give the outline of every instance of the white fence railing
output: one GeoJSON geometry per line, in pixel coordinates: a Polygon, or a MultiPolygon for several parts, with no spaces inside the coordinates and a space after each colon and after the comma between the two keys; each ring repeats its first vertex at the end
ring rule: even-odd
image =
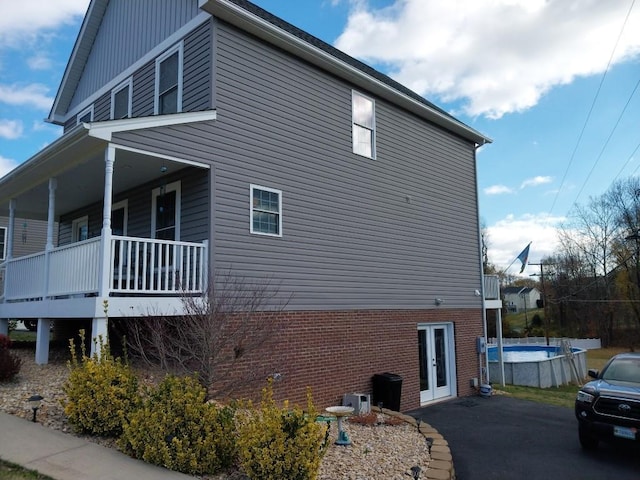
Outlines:
{"type": "MultiPolygon", "coordinates": [[[[571,339],[559,337],[549,337],[549,345],[560,345],[561,340],[568,340],[572,347],[589,350],[590,349],[597,349],[601,348],[601,340],[598,338],[589,338],[581,339],[571,338],[571,339]]],[[[545,337],[525,337],[521,338],[502,338],[503,345],[546,345],[547,343],[545,337]]],[[[488,343],[492,345],[497,345],[497,338],[489,338],[488,343]]]]}
{"type": "Polygon", "coordinates": [[[487,300],[496,300],[500,299],[500,290],[499,277],[495,275],[484,275],[484,298],[487,300]]]}
{"type": "MultiPolygon", "coordinates": [[[[202,293],[206,287],[208,247],[207,242],[201,243],[181,242],[131,237],[113,236],[109,252],[109,283],[106,287],[107,293],[163,294],[202,293]]],[[[87,294],[98,294],[100,286],[101,254],[101,238],[95,238],[52,249],[48,251],[8,260],[4,264],[4,301],[22,301],[87,294]]]]}

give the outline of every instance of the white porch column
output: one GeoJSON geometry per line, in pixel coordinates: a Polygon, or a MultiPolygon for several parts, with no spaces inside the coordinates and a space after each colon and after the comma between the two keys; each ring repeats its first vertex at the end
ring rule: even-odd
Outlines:
{"type": "Polygon", "coordinates": [[[57,178],[49,178],[49,195],[48,212],[47,235],[46,246],[46,250],[50,250],[53,249],[53,240],[55,217],[55,198],[57,186],[57,178]]]}
{"type": "Polygon", "coordinates": [[[110,276],[111,266],[111,237],[112,233],[111,226],[111,215],[113,191],[113,175],[115,159],[115,147],[109,145],[105,151],[105,173],[103,203],[103,219],[101,235],[101,264],[99,290],[99,297],[108,298],[111,280],[110,276]]]}
{"type": "Polygon", "coordinates": [[[8,324],[9,320],[7,319],[0,319],[0,334],[7,336],[9,332],[8,331],[8,324]]]}
{"type": "Polygon", "coordinates": [[[500,379],[501,385],[504,386],[505,384],[504,360],[503,357],[503,345],[502,326],[501,309],[497,309],[496,331],[497,335],[497,352],[499,365],[500,379]]]}
{"type": "Polygon", "coordinates": [[[36,364],[47,364],[48,360],[50,336],[50,319],[39,318],[38,321],[36,337],[36,349],[35,360],[36,364]]]}
{"type": "Polygon", "coordinates": [[[13,255],[13,240],[15,229],[15,217],[16,203],[16,199],[11,199],[9,205],[9,220],[7,233],[6,246],[6,260],[12,259],[13,255]]]}
{"type": "Polygon", "coordinates": [[[91,343],[91,356],[96,355],[100,356],[100,339],[102,339],[102,342],[106,344],[108,341],[108,318],[104,317],[99,318],[95,318],[92,320],[91,343]]]}

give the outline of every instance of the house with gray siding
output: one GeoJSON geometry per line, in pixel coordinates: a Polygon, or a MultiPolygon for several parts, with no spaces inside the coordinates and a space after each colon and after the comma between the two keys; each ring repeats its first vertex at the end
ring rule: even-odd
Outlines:
{"type": "Polygon", "coordinates": [[[489,139],[394,80],[245,0],[92,0],[47,121],[62,127],[62,136],[0,180],[0,215],[43,220],[48,224],[45,249],[28,257],[12,255],[2,265],[7,278],[0,308],[0,329],[8,318],[38,318],[36,362],[48,361],[49,321],[91,320],[93,337],[108,335],[110,319],[132,322],[151,311],[164,316],[184,313],[183,295],[202,296],[214,271],[228,271],[254,282],[266,278],[278,285],[279,300],[287,300],[279,346],[255,358],[245,358],[243,368],[266,366],[279,376],[277,395],[301,401],[309,384],[320,407],[335,404],[347,393],[372,393],[372,376],[390,371],[402,378],[401,410],[449,397],[475,394],[472,384],[483,375],[475,340],[484,334],[484,287],[481,266],[475,151],[489,139]]]}

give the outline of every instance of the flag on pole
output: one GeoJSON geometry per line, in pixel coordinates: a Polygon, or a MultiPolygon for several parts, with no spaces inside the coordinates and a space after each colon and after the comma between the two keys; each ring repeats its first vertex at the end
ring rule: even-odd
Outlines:
{"type": "Polygon", "coordinates": [[[523,272],[526,267],[528,262],[529,252],[531,241],[519,255],[518,254],[517,260],[519,260],[522,262],[522,266],[520,272],[520,273],[524,273],[523,272]]]}

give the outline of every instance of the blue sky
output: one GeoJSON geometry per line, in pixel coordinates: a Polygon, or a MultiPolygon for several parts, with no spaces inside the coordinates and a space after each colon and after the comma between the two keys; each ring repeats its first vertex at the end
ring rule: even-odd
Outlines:
{"type": "MultiPolygon", "coordinates": [[[[480,215],[489,232],[489,260],[505,268],[531,240],[531,262],[553,253],[556,228],[567,216],[575,202],[582,204],[604,192],[614,180],[640,174],[640,2],[633,0],[457,0],[453,2],[429,0],[253,0],[258,5],[395,78],[495,141],[478,152],[478,179],[480,215]]],[[[3,0],[0,4],[0,176],[25,160],[59,136],[60,129],[45,122],[89,0],[24,0],[12,3],[3,0]]]]}

